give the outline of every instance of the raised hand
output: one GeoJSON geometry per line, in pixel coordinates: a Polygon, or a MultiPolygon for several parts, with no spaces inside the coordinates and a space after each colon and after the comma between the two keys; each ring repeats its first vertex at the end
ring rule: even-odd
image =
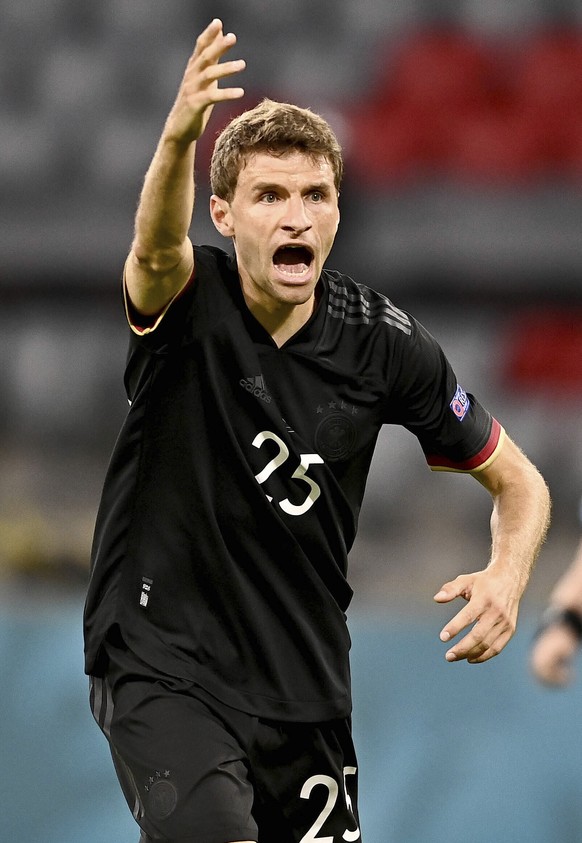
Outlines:
{"type": "Polygon", "coordinates": [[[222,22],[215,18],[197,39],[195,48],[189,60],[174,104],[167,119],[164,134],[178,142],[190,143],[200,137],[206,126],[213,108],[216,103],[238,99],[244,96],[244,89],[240,87],[219,87],[219,81],[243,70],[246,65],[243,59],[224,62],[219,62],[223,57],[236,43],[236,36],[232,33],[224,34],[222,22]]]}

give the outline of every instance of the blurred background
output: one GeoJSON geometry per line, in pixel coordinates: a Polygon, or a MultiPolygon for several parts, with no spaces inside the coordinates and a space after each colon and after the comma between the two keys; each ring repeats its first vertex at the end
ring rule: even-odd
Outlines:
{"type": "MultiPolygon", "coordinates": [[[[357,738],[360,744],[362,825],[367,843],[557,842],[582,839],[582,727],[579,716],[581,688],[554,694],[536,687],[527,670],[527,651],[537,616],[578,543],[582,463],[582,0],[245,0],[99,0],[0,0],[0,754],[0,837],[10,843],[109,843],[137,839],[102,740],[87,711],[80,625],[93,523],[106,464],[126,408],[122,379],[127,338],[120,298],[120,280],[141,183],[198,32],[216,15],[239,37],[232,56],[246,58],[244,107],[266,96],[309,106],[325,115],[339,134],[346,160],[340,233],[328,264],[383,292],[422,321],[443,345],[465,389],[475,392],[537,464],[551,486],[555,521],[523,604],[520,630],[503,657],[479,668],[446,664],[437,633],[452,612],[431,602],[442,581],[486,563],[490,501],[479,485],[466,477],[430,474],[415,439],[401,430],[386,430],[380,440],[351,564],[357,738]]],[[[222,245],[208,219],[207,166],[214,136],[240,104],[215,111],[198,158],[198,202],[192,234],[197,241],[222,245]]]]}

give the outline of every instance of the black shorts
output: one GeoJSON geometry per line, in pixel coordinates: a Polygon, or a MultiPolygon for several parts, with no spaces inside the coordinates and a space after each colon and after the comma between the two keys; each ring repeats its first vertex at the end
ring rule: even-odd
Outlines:
{"type": "Polygon", "coordinates": [[[117,775],[129,806],[142,831],[140,843],[232,843],[239,840],[266,843],[354,843],[361,840],[357,810],[357,768],[349,718],[321,723],[293,723],[265,720],[228,707],[191,682],[166,676],[140,661],[122,646],[108,644],[109,665],[106,678],[91,677],[91,706],[95,718],[108,739],[117,775]]]}

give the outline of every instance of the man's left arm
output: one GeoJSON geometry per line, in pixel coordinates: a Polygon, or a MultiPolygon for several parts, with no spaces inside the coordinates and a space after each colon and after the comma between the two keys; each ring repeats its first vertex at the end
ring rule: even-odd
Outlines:
{"type": "Polygon", "coordinates": [[[509,641],[515,632],[520,601],[548,528],[550,517],[550,497],[546,483],[537,469],[509,437],[505,436],[500,452],[493,461],[483,469],[471,473],[489,491],[493,502],[491,521],[492,546],[490,562],[485,569],[471,574],[464,574],[445,584],[433,598],[440,603],[447,603],[461,596],[468,602],[446,625],[440,633],[441,641],[447,642],[469,627],[468,632],[448,650],[445,657],[450,662],[465,660],[472,664],[484,662],[497,655],[509,641]]]}

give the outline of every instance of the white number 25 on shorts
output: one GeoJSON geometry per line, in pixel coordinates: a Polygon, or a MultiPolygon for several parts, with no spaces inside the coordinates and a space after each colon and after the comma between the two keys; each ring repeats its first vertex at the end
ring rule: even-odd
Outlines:
{"type": "MultiPolygon", "coordinates": [[[[338,783],[332,777],[325,775],[314,775],[305,782],[300,793],[301,799],[309,799],[313,789],[321,785],[328,789],[328,797],[324,807],[311,827],[301,839],[300,843],[340,843],[330,836],[320,837],[316,836],[332,812],[337,802],[339,791],[338,783]]],[[[347,776],[356,774],[356,767],[348,766],[343,769],[343,796],[348,810],[353,816],[353,807],[347,785],[347,776]]],[[[355,830],[346,829],[342,835],[342,839],[348,843],[353,843],[360,839],[360,831],[356,823],[355,830]]]]}

